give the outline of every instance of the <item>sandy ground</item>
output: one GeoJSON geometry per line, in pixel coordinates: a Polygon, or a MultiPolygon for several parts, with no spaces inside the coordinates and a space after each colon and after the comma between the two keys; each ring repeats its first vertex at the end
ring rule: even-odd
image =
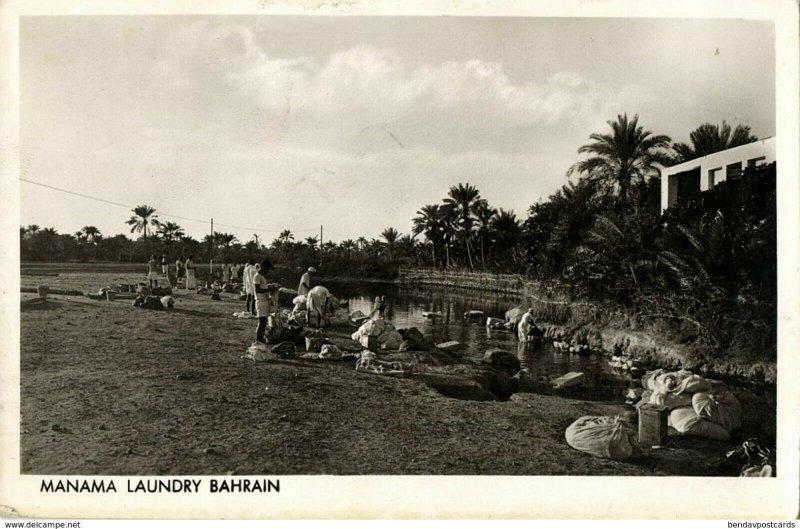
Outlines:
{"type": "MultiPolygon", "coordinates": [[[[611,415],[631,409],[624,405],[526,393],[515,394],[506,402],[450,399],[431,388],[419,377],[397,379],[354,372],[353,361],[280,360],[259,364],[240,358],[255,335],[255,322],[230,316],[244,305],[230,295],[221,302],[193,293],[178,293],[176,309],[170,312],[132,308],[130,301],[93,301],[85,297],[55,296],[44,306],[33,305],[21,310],[21,472],[31,474],[138,475],[201,474],[373,474],[618,475],[716,475],[724,453],[748,436],[774,433],[774,412],[763,398],[744,399],[746,426],[729,443],[689,438],[672,438],[668,447],[627,462],[598,459],[569,448],[564,439],[564,429],[581,415],[611,415]]],[[[103,285],[140,280],[138,275],[117,272],[75,273],[52,276],[22,276],[23,286],[47,284],[54,288],[76,288],[88,293],[103,285]]]]}

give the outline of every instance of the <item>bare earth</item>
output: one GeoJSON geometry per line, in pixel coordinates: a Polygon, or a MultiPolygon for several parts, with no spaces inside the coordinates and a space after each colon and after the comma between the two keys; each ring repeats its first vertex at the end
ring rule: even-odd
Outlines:
{"type": "MultiPolygon", "coordinates": [[[[84,297],[54,295],[45,306],[23,306],[21,337],[21,472],[28,474],[138,475],[236,474],[240,475],[317,474],[675,475],[715,475],[723,454],[747,436],[774,434],[774,413],[760,397],[743,399],[746,427],[729,442],[673,437],[669,446],[626,463],[599,459],[571,449],[564,440],[564,429],[581,415],[611,415],[631,409],[624,405],[526,393],[514,394],[508,402],[456,400],[439,394],[418,377],[398,379],[354,372],[352,361],[281,360],[257,364],[240,358],[255,336],[255,321],[235,319],[230,315],[244,306],[230,294],[222,301],[179,290],[175,311],[150,311],[132,307],[130,300],[94,301],[84,297]]],[[[141,275],[114,271],[61,273],[57,276],[22,276],[23,286],[46,284],[52,288],[79,289],[85,293],[107,284],[140,281],[141,275]]]]}

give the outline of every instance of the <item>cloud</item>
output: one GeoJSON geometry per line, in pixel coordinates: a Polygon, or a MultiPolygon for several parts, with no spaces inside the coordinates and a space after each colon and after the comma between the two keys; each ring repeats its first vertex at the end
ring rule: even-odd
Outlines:
{"type": "Polygon", "coordinates": [[[193,97],[217,97],[226,107],[225,116],[214,115],[247,136],[267,144],[276,142],[312,146],[360,156],[372,152],[426,145],[447,152],[463,152],[479,149],[513,152],[532,148],[534,136],[542,129],[580,127],[609,118],[604,112],[621,100],[619,92],[591,83],[575,72],[564,71],[540,79],[514,80],[500,63],[476,59],[409,66],[397,52],[366,45],[332,51],[326,59],[270,57],[259,44],[254,30],[241,26],[209,27],[202,23],[188,27],[177,34],[169,55],[159,63],[155,74],[173,88],[202,94],[193,97]]]}

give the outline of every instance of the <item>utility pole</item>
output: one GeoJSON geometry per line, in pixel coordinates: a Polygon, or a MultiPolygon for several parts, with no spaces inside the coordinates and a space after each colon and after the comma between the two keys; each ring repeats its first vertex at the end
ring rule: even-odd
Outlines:
{"type": "Polygon", "coordinates": [[[209,270],[211,278],[213,279],[213,262],[214,240],[213,218],[211,218],[211,222],[210,243],[210,253],[209,270]]]}
{"type": "Polygon", "coordinates": [[[320,250],[319,254],[320,266],[322,265],[322,259],[323,239],[323,226],[321,223],[320,230],[320,250]]]}

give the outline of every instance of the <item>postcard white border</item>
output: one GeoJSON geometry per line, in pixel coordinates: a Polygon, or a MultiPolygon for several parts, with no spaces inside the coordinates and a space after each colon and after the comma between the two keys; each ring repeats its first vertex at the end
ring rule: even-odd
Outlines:
{"type": "Polygon", "coordinates": [[[69,1],[49,0],[30,2],[15,0],[0,6],[0,69],[2,73],[0,135],[0,195],[3,199],[0,220],[3,255],[0,279],[4,295],[0,307],[0,335],[3,347],[0,362],[1,407],[0,450],[0,517],[16,512],[22,516],[96,518],[460,518],[506,519],[517,518],[685,518],[795,518],[798,513],[800,424],[798,410],[798,305],[800,296],[798,246],[800,199],[798,152],[800,117],[798,110],[798,4],[790,1],[650,1],[599,0],[486,2],[474,0],[382,1],[336,0],[253,1],[165,0],[69,1]],[[380,16],[399,15],[700,18],[732,18],[770,20],[776,25],[776,125],[778,169],[779,250],[778,477],[774,479],[619,477],[371,476],[363,477],[321,476],[281,476],[281,494],[215,495],[211,494],[134,496],[123,492],[104,495],[38,493],[42,476],[19,475],[19,217],[19,17],[43,15],[113,15],[202,14],[380,16]]]}

